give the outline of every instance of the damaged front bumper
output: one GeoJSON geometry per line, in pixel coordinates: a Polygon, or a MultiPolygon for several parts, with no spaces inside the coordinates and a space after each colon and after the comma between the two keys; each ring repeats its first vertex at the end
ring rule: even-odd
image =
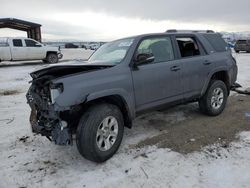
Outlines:
{"type": "Polygon", "coordinates": [[[58,54],[57,52],[58,58],[58,59],[62,59],[63,57],[63,55],[60,51],[58,54]]]}
{"type": "Polygon", "coordinates": [[[54,111],[53,106],[48,104],[40,98],[39,100],[37,99],[38,95],[32,93],[31,88],[26,95],[27,101],[30,106],[31,110],[30,117],[30,121],[31,127],[33,132],[37,134],[41,134],[42,136],[46,136],[49,140],[55,142],[55,144],[62,145],[68,145],[72,144],[72,134],[69,128],[68,127],[68,123],[60,118],[59,113],[61,112],[58,112],[54,111]]]}

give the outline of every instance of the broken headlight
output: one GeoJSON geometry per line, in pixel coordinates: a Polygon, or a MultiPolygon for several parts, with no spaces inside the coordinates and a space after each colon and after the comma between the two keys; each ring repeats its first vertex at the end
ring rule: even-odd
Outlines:
{"type": "Polygon", "coordinates": [[[56,99],[63,91],[63,85],[62,83],[59,83],[55,84],[51,84],[50,87],[50,95],[51,103],[54,104],[56,99]]]}

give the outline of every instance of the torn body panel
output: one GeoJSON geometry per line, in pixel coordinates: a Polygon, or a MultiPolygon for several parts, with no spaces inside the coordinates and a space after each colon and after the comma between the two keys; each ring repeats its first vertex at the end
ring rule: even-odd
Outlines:
{"type": "Polygon", "coordinates": [[[85,62],[81,64],[80,64],[76,61],[72,61],[74,62],[68,62],[62,65],[57,65],[49,66],[40,70],[33,72],[30,74],[33,79],[42,78],[40,77],[51,75],[49,76],[54,76],[52,77],[57,78],[69,75],[80,73],[89,72],[91,71],[104,69],[110,67],[112,67],[112,65],[102,65],[88,64],[85,62]]]}
{"type": "MultiPolygon", "coordinates": [[[[65,145],[72,144],[72,135],[74,131],[75,125],[76,114],[78,114],[80,110],[77,105],[84,103],[87,97],[83,97],[74,103],[68,106],[61,106],[56,103],[56,99],[60,94],[64,92],[63,83],[55,83],[54,81],[59,78],[75,75],[102,69],[110,67],[110,66],[83,66],[78,65],[72,66],[64,65],[60,66],[51,67],[38,71],[31,73],[32,79],[33,77],[32,83],[26,95],[27,101],[31,108],[30,121],[31,127],[33,132],[45,136],[59,145],[65,145]]],[[[67,95],[70,97],[70,94],[67,95]]]]}
{"type": "Polygon", "coordinates": [[[31,108],[30,121],[31,127],[33,132],[45,136],[50,140],[54,141],[56,144],[60,145],[64,145],[71,144],[72,142],[72,137],[70,131],[68,127],[68,123],[60,118],[60,111],[55,111],[54,109],[54,105],[52,104],[51,103],[49,99],[49,95],[41,97],[36,92],[40,91],[33,84],[26,95],[29,104],[31,108]]]}

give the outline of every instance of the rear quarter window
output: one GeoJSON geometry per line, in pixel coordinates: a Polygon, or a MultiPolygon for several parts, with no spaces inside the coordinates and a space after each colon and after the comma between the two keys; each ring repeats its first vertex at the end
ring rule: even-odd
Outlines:
{"type": "Polygon", "coordinates": [[[217,53],[218,52],[222,52],[227,51],[227,45],[225,41],[224,41],[220,35],[221,34],[204,34],[203,36],[205,37],[217,53]]]}

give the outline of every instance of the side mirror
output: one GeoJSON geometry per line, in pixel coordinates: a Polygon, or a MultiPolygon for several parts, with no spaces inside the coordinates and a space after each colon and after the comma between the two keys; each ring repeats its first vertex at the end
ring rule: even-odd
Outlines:
{"type": "Polygon", "coordinates": [[[135,58],[135,61],[136,65],[142,65],[140,64],[150,63],[154,61],[155,59],[154,55],[151,53],[139,53],[141,54],[137,54],[135,58]]]}
{"type": "Polygon", "coordinates": [[[42,45],[38,43],[36,43],[35,46],[38,47],[42,47],[42,45]]]}

